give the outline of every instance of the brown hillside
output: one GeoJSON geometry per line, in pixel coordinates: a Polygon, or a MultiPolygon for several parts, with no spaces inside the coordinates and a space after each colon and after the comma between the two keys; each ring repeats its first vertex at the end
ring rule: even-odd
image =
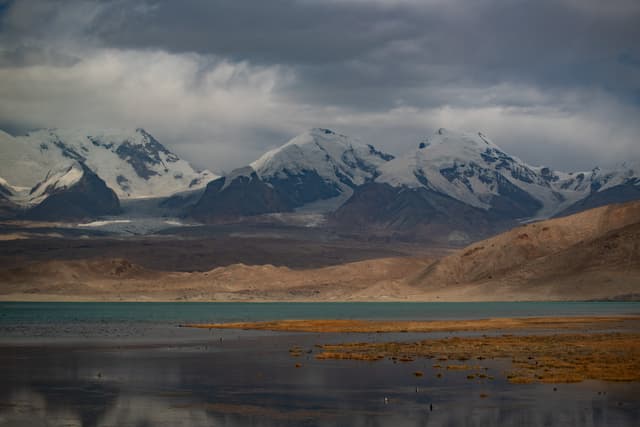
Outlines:
{"type": "MultiPolygon", "coordinates": [[[[640,293],[640,201],[625,204],[608,206],[587,211],[572,216],[525,225],[494,237],[471,245],[434,263],[410,280],[410,284],[428,292],[446,289],[451,292],[457,285],[477,284],[476,290],[493,294],[497,291],[518,294],[545,293],[550,297],[583,299],[581,292],[586,292],[585,299],[590,294],[601,294],[597,290],[589,291],[590,287],[614,282],[621,286],[617,292],[640,293]]],[[[471,288],[467,288],[466,292],[477,293],[471,288]]]]}
{"type": "Polygon", "coordinates": [[[253,265],[237,264],[221,267],[205,272],[163,272],[148,270],[122,259],[105,259],[62,261],[51,261],[0,271],[0,300],[203,300],[207,301],[252,300],[312,300],[391,299],[402,298],[406,289],[405,278],[422,270],[430,262],[419,258],[381,258],[314,269],[297,270],[270,265],[253,265]]]}

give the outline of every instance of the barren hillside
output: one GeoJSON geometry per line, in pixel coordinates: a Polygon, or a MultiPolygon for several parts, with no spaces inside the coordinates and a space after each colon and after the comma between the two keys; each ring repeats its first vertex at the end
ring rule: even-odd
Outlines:
{"type": "Polygon", "coordinates": [[[382,258],[321,268],[298,270],[270,265],[252,265],[236,264],[218,268],[205,272],[184,273],[180,272],[161,272],[148,270],[124,260],[112,259],[106,260],[53,261],[0,271],[0,300],[203,300],[208,301],[255,300],[333,300],[404,299],[407,275],[415,274],[428,265],[429,261],[415,258],[382,258]]]}
{"type": "Polygon", "coordinates": [[[430,295],[437,295],[441,298],[486,299],[581,299],[627,296],[640,293],[640,202],[632,202],[627,204],[606,206],[566,217],[522,226],[484,241],[478,242],[435,262],[410,280],[411,285],[430,295]]]}

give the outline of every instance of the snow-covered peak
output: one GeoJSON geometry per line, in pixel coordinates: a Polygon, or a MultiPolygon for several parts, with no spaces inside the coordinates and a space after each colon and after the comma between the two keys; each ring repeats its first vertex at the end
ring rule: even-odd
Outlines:
{"type": "Polygon", "coordinates": [[[616,165],[610,169],[604,169],[596,167],[589,171],[585,171],[568,173],[558,173],[558,179],[554,184],[555,187],[564,190],[587,194],[593,192],[603,191],[620,185],[629,184],[640,186],[640,162],[636,161],[626,161],[616,165]]]}
{"type": "Polygon", "coordinates": [[[381,174],[375,181],[398,187],[418,188],[423,187],[447,195],[470,205],[484,209],[495,208],[497,203],[503,206],[505,197],[522,204],[524,200],[534,216],[540,218],[552,216],[592,193],[602,191],[619,185],[628,184],[640,186],[640,165],[634,161],[622,164],[610,170],[595,168],[591,171],[570,173],[555,171],[547,167],[529,165],[520,159],[505,152],[482,133],[475,134],[440,129],[432,135],[422,140],[415,151],[403,157],[392,160],[380,168],[381,174]],[[495,202],[501,197],[503,202],[495,202]]]}
{"type": "MultiPolygon", "coordinates": [[[[401,158],[396,159],[381,167],[381,176],[375,181],[397,186],[404,186],[412,188],[426,187],[431,190],[448,195],[467,204],[484,209],[491,209],[497,197],[518,193],[527,194],[533,198],[526,202],[531,207],[539,203],[542,211],[547,206],[556,206],[559,196],[551,188],[550,179],[515,156],[509,155],[482,133],[468,133],[445,129],[440,129],[420,142],[415,151],[401,158]]],[[[551,170],[546,170],[549,174],[553,174],[551,170]]]]}
{"type": "Polygon", "coordinates": [[[360,185],[378,176],[378,168],[393,157],[377,150],[372,146],[359,143],[346,136],[334,132],[328,129],[315,128],[295,137],[282,146],[266,153],[250,165],[262,179],[285,179],[310,172],[314,172],[324,180],[349,186],[360,185]]]}
{"type": "Polygon", "coordinates": [[[4,132],[0,134],[0,167],[4,178],[14,186],[32,187],[46,178],[50,171],[68,167],[75,163],[82,163],[105,181],[107,185],[115,191],[119,198],[164,197],[183,191],[201,188],[217,176],[208,171],[199,172],[167,149],[145,130],[139,128],[134,131],[118,130],[46,129],[31,132],[24,136],[14,137],[4,132]]]}
{"type": "Polygon", "coordinates": [[[423,166],[428,164],[430,167],[442,169],[459,165],[463,166],[470,163],[493,166],[499,168],[505,168],[511,165],[519,165],[531,168],[517,157],[508,155],[497,145],[482,133],[468,133],[441,128],[436,132],[423,140],[418,146],[416,157],[423,166]]]}
{"type": "Polygon", "coordinates": [[[435,166],[451,166],[454,162],[467,161],[471,161],[482,162],[487,154],[496,152],[503,153],[503,151],[494,143],[481,133],[474,134],[441,128],[430,136],[425,138],[418,146],[419,157],[425,160],[435,161],[441,163],[435,166]]]}
{"type": "MultiPolygon", "coordinates": [[[[487,137],[481,133],[468,133],[441,128],[433,134],[423,139],[418,145],[416,150],[403,157],[392,161],[381,168],[383,174],[377,181],[412,187],[425,185],[426,172],[433,171],[450,181],[446,176],[448,172],[457,169],[464,170],[478,166],[494,170],[504,169],[519,174],[530,175],[534,174],[530,167],[518,158],[507,154],[487,137]]],[[[439,177],[434,181],[440,181],[439,177]]]]}

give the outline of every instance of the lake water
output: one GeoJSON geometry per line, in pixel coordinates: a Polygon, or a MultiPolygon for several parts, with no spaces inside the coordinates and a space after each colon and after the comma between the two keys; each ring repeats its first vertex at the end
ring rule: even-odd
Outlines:
{"type": "Polygon", "coordinates": [[[186,303],[96,303],[38,302],[34,303],[16,302],[2,302],[0,306],[0,324],[8,324],[86,322],[157,322],[166,323],[251,321],[289,319],[371,319],[390,320],[473,319],[496,317],[565,316],[623,314],[640,314],[640,302],[490,302],[468,303],[386,303],[186,303]]]}
{"type": "Polygon", "coordinates": [[[314,359],[317,344],[363,340],[414,340],[429,336],[425,334],[309,334],[179,328],[179,323],[299,318],[442,319],[557,315],[640,314],[640,303],[338,303],[334,304],[136,303],[0,303],[0,426],[95,426],[181,426],[185,427],[216,426],[393,426],[637,426],[640,418],[640,384],[591,381],[575,384],[508,384],[504,375],[510,361],[490,360],[481,362],[495,379],[467,379],[467,372],[446,371],[439,378],[431,360],[421,359],[406,363],[314,359]],[[303,349],[301,357],[292,357],[288,350],[295,346],[303,349]],[[412,374],[417,370],[425,372],[421,378],[412,374]]]}

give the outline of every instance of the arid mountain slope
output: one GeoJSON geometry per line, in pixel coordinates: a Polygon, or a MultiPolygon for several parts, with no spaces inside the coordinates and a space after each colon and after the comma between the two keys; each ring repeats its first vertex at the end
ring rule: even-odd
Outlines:
{"type": "Polygon", "coordinates": [[[442,298],[455,294],[474,299],[496,299],[502,294],[506,300],[519,297],[526,299],[584,299],[640,293],[640,201],[625,204],[606,206],[566,217],[521,226],[510,231],[469,246],[434,263],[410,280],[411,285],[429,294],[438,294],[442,298]]]}
{"type": "Polygon", "coordinates": [[[387,300],[403,299],[407,288],[405,281],[407,274],[415,274],[426,266],[430,261],[414,258],[382,258],[313,269],[298,270],[270,265],[252,265],[236,264],[218,268],[205,272],[184,273],[151,271],[121,259],[51,261],[0,271],[0,300],[161,300],[248,301],[281,300],[303,301],[312,300],[387,300]]]}
{"type": "Polygon", "coordinates": [[[96,300],[101,301],[138,300],[174,301],[178,300],[205,301],[524,301],[628,299],[640,299],[640,201],[626,204],[602,207],[571,216],[525,225],[463,249],[436,261],[416,253],[409,256],[380,258],[327,266],[306,265],[298,269],[261,262],[256,265],[234,263],[192,272],[160,271],[147,264],[141,265],[101,254],[99,258],[43,260],[0,268],[0,300],[96,300]]]}

